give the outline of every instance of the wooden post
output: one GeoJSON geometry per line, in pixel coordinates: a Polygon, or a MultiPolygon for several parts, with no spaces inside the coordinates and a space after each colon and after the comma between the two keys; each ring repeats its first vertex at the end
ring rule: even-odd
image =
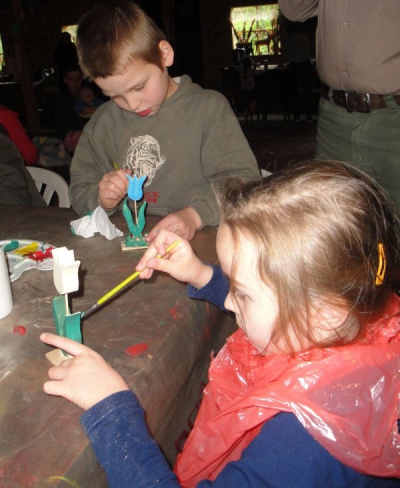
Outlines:
{"type": "Polygon", "coordinates": [[[25,105],[28,125],[31,132],[35,134],[40,133],[40,120],[37,101],[34,86],[34,81],[29,58],[27,54],[26,45],[24,34],[23,17],[23,13],[20,4],[20,0],[13,0],[12,4],[15,23],[13,26],[13,35],[16,58],[17,71],[20,78],[25,105]]]}

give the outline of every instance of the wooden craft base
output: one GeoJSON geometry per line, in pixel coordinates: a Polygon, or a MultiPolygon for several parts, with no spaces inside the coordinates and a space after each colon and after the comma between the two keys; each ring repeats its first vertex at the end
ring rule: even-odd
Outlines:
{"type": "Polygon", "coordinates": [[[148,244],[147,244],[140,246],[127,246],[125,242],[123,241],[122,240],[121,245],[122,251],[133,251],[141,249],[146,249],[148,248],[148,244]]]}
{"type": "Polygon", "coordinates": [[[64,360],[68,359],[73,358],[73,356],[64,354],[61,349],[55,349],[45,354],[47,358],[53,365],[54,366],[59,366],[64,360]]]}

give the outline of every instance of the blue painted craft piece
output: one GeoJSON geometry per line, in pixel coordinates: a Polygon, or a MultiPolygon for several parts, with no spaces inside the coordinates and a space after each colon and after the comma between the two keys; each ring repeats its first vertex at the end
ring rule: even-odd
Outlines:
{"type": "Polygon", "coordinates": [[[126,175],[129,181],[128,190],[127,192],[130,199],[133,200],[138,201],[142,199],[143,195],[143,185],[146,178],[146,175],[143,176],[139,178],[135,174],[132,178],[130,175],[126,175]]]}
{"type": "Polygon", "coordinates": [[[124,199],[123,208],[123,214],[128,226],[129,232],[127,235],[125,243],[127,247],[144,247],[149,244],[144,240],[143,231],[146,223],[145,220],[145,210],[148,202],[142,202],[139,206],[137,202],[143,198],[143,186],[147,176],[143,176],[139,178],[135,174],[132,178],[130,175],[126,175],[129,181],[128,190],[128,196],[124,199]],[[129,204],[129,199],[133,200],[135,207],[133,217],[129,204]]]}

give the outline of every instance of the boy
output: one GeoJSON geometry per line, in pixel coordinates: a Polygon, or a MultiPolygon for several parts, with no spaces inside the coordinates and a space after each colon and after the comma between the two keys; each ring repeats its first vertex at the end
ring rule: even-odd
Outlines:
{"type": "Polygon", "coordinates": [[[109,213],[115,212],[126,194],[128,183],[125,173],[147,176],[144,190],[149,214],[167,216],[147,235],[150,241],[159,229],[166,228],[190,240],[200,227],[219,224],[219,213],[212,186],[216,186],[228,176],[236,175],[248,179],[259,178],[259,172],[255,158],[226,99],[217,92],[205,90],[192,83],[187,75],[173,80],[168,74],[168,67],[173,64],[174,52],[164,35],[151,19],[135,3],[124,1],[111,4],[97,5],[82,17],[79,24],[77,38],[78,53],[82,70],[112,99],[98,108],[86,127],[72,161],[70,193],[72,207],[82,216],[100,205],[109,213]],[[114,169],[115,162],[120,169],[114,169]]]}

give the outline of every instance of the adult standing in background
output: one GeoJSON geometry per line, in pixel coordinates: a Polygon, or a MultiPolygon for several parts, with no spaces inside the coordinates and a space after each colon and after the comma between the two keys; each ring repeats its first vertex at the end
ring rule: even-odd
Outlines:
{"type": "Polygon", "coordinates": [[[69,66],[78,65],[78,59],[77,50],[75,45],[69,32],[65,31],[61,33],[61,34],[54,53],[54,57],[57,68],[59,73],[60,89],[65,89],[65,86],[63,82],[63,72],[65,68],[69,66]]]}
{"type": "Polygon", "coordinates": [[[385,0],[278,0],[282,14],[292,21],[302,21],[318,15],[317,40],[317,70],[323,84],[319,109],[316,155],[317,159],[335,159],[351,163],[367,172],[382,184],[400,211],[400,1],[385,0]]]}
{"type": "Polygon", "coordinates": [[[282,40],[281,48],[284,61],[288,63],[290,88],[289,101],[290,99],[290,107],[294,114],[294,120],[299,123],[302,104],[301,103],[302,98],[301,89],[302,89],[304,104],[304,109],[307,121],[312,121],[312,71],[311,58],[308,40],[305,34],[299,29],[300,23],[289,23],[286,28],[286,35],[282,40]]]}

